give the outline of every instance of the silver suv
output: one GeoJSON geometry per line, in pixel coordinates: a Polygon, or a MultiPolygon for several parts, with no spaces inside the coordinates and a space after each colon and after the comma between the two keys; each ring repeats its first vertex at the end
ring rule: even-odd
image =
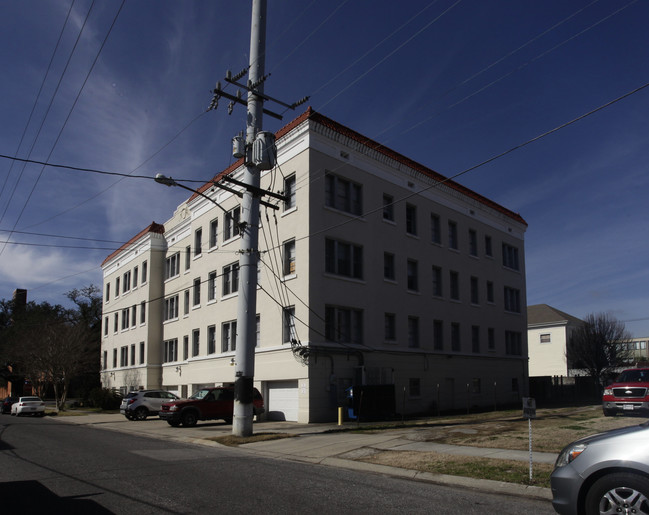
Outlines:
{"type": "Polygon", "coordinates": [[[630,513],[645,514],[649,513],[649,422],[636,426],[628,427],[590,436],[576,441],[565,447],[558,457],[551,479],[554,509],[561,514],[605,514],[630,513]]]}
{"type": "Polygon", "coordinates": [[[130,420],[144,420],[149,416],[157,416],[161,408],[161,404],[165,402],[171,402],[180,398],[170,392],[162,390],[142,390],[129,392],[123,399],[120,408],[120,413],[130,420]]]}

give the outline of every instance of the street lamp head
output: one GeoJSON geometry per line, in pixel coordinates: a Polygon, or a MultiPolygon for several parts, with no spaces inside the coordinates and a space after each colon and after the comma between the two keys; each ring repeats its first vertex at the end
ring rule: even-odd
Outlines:
{"type": "Polygon", "coordinates": [[[155,177],[155,182],[165,185],[169,187],[176,185],[176,182],[170,177],[168,177],[160,173],[157,173],[155,177]]]}

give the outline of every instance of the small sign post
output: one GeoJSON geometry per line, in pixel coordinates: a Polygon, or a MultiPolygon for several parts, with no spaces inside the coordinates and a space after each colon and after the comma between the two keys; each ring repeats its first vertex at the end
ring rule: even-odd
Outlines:
{"type": "Polygon", "coordinates": [[[531,484],[533,477],[532,438],[532,427],[531,420],[536,418],[536,403],[534,398],[528,397],[523,397],[523,417],[528,419],[529,441],[529,480],[531,484]]]}

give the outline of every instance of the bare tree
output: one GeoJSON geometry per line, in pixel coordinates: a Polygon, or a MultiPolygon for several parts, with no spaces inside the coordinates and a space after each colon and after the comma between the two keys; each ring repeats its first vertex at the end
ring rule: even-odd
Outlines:
{"type": "Polygon", "coordinates": [[[617,369],[628,364],[632,356],[627,344],[632,338],[626,330],[624,324],[611,315],[603,313],[588,315],[584,320],[584,324],[573,332],[567,345],[566,356],[570,368],[585,370],[596,382],[601,391],[605,385],[606,379],[617,369]]]}

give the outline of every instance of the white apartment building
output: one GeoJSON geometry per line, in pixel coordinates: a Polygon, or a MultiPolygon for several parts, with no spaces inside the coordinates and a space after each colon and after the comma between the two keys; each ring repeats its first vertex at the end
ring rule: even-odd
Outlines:
{"type": "MultiPolygon", "coordinates": [[[[347,388],[356,385],[393,385],[395,412],[412,414],[516,402],[528,389],[524,235],[527,225],[521,216],[310,109],[276,133],[277,167],[261,173],[262,188],[282,192],[289,198],[275,210],[262,206],[260,220],[255,385],[265,397],[267,417],[307,422],[336,420],[338,406],[346,406],[347,388]]],[[[103,261],[104,287],[102,358],[102,383],[119,389],[164,388],[186,397],[202,386],[233,382],[236,339],[240,197],[208,182],[199,190],[223,208],[196,193],[180,205],[164,225],[152,224],[103,261]]],[[[239,179],[243,166],[241,159],[213,179],[218,182],[225,173],[239,179]]]]}

